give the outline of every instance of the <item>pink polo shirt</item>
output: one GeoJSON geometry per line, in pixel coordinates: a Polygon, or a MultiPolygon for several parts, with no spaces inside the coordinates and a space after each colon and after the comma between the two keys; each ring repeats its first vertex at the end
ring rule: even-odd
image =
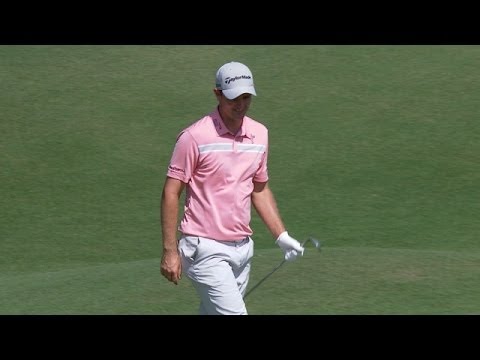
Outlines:
{"type": "Polygon", "coordinates": [[[183,233],[221,240],[239,240],[253,233],[250,227],[251,213],[251,194],[253,190],[253,182],[268,182],[267,160],[268,154],[268,129],[263,125],[245,115],[241,130],[236,136],[231,134],[224,124],[217,109],[191,125],[179,134],[166,175],[186,183],[186,193],[184,214],[178,229],[183,233]]]}

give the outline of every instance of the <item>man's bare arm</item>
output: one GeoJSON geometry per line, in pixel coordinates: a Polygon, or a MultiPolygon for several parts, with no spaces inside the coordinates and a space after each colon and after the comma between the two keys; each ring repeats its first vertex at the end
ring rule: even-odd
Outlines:
{"type": "Polygon", "coordinates": [[[177,284],[181,277],[181,261],[178,253],[177,242],[177,228],[179,204],[180,196],[185,186],[185,184],[179,180],[167,177],[162,193],[161,204],[161,212],[162,244],[163,253],[161,263],[161,272],[168,280],[177,284]]]}
{"type": "Polygon", "coordinates": [[[273,194],[267,182],[264,183],[254,182],[254,189],[251,195],[252,203],[258,214],[269,230],[274,238],[277,239],[279,235],[285,231],[285,226],[282,220],[273,194]]]}

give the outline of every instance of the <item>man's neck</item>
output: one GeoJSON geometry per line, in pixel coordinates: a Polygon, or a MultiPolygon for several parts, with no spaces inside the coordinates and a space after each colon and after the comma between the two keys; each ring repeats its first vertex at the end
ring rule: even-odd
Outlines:
{"type": "Polygon", "coordinates": [[[219,113],[221,117],[224,124],[230,132],[234,135],[238,133],[241,128],[243,123],[243,119],[239,120],[237,120],[227,117],[223,114],[222,113],[220,109],[219,108],[219,113]]]}

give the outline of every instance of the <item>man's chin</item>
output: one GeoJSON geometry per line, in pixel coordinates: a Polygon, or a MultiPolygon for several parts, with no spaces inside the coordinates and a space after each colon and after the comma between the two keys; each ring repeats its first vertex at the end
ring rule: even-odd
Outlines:
{"type": "Polygon", "coordinates": [[[238,113],[234,114],[234,119],[238,121],[243,120],[243,119],[245,115],[245,113],[238,113]]]}

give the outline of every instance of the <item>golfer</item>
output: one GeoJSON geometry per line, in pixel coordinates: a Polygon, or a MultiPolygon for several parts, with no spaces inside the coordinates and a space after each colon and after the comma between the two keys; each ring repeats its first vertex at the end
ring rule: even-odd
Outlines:
{"type": "Polygon", "coordinates": [[[300,243],[289,235],[279,214],[274,196],[268,184],[269,177],[267,169],[268,151],[268,130],[264,125],[246,115],[252,100],[256,94],[252,73],[246,65],[238,62],[229,62],[220,67],[216,74],[216,87],[212,90],[219,104],[211,113],[199,119],[179,133],[168,168],[161,198],[161,217],[163,252],[161,262],[161,274],[172,283],[178,284],[183,272],[192,282],[200,298],[199,313],[203,315],[248,315],[243,298],[246,292],[254,249],[254,243],[250,226],[252,204],[283,252],[286,260],[294,260],[305,251],[300,243]],[[177,220],[180,198],[186,188],[183,215],[178,225],[177,220]]]}

